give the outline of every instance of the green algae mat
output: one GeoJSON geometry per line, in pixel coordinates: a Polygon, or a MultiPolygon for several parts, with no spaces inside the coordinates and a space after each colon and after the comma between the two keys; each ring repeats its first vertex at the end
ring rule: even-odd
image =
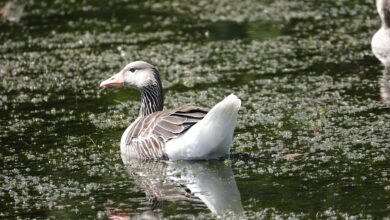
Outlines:
{"type": "Polygon", "coordinates": [[[100,0],[26,1],[0,1],[0,176],[0,218],[77,219],[137,218],[200,219],[218,218],[245,219],[295,218],[304,219],[350,218],[367,219],[390,218],[390,80],[370,50],[371,37],[381,25],[374,2],[369,0],[300,1],[296,0],[198,1],[135,1],[127,0],[105,1],[100,0]],[[235,93],[242,101],[229,160],[188,162],[133,162],[124,166],[120,155],[119,142],[124,129],[139,115],[139,92],[130,90],[101,90],[99,83],[134,60],[144,60],[157,66],[161,73],[165,95],[165,108],[172,108],[191,104],[209,108],[229,94],[235,93]]]}

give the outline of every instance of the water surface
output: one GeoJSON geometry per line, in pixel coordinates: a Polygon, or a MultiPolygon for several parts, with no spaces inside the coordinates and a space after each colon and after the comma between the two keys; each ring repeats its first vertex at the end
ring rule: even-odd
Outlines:
{"type": "Polygon", "coordinates": [[[105,1],[9,1],[20,9],[15,12],[19,19],[3,19],[0,24],[0,168],[0,218],[106,218],[111,216],[190,218],[210,218],[219,215],[234,217],[240,212],[242,218],[347,218],[388,218],[390,211],[389,151],[390,145],[389,81],[380,64],[370,52],[370,38],[380,26],[373,2],[368,0],[307,2],[294,0],[233,2],[229,1],[131,1],[127,0],[105,1]],[[145,60],[159,67],[166,96],[166,109],[188,104],[211,107],[232,91],[243,100],[230,161],[200,163],[197,167],[190,164],[148,163],[134,166],[146,170],[144,177],[124,164],[120,158],[119,142],[122,132],[138,115],[139,95],[136,91],[98,89],[99,82],[133,60],[145,60]],[[205,188],[197,192],[189,187],[198,184],[185,180],[196,167],[209,172],[210,179],[221,178],[219,184],[229,183],[228,188],[239,190],[228,211],[219,211],[199,197],[212,194],[212,189],[205,188]],[[159,179],[186,196],[180,200],[154,195],[142,184],[149,179],[159,179]],[[162,171],[155,174],[146,172],[150,166],[162,171]]]}

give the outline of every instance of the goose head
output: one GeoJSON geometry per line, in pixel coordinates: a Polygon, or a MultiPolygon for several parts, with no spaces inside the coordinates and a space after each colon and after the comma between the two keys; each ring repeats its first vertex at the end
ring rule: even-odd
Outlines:
{"type": "Polygon", "coordinates": [[[383,25],[387,27],[390,27],[390,0],[376,0],[376,4],[377,10],[379,14],[383,25]]]}
{"type": "Polygon", "coordinates": [[[124,87],[136,89],[141,91],[148,87],[153,86],[161,86],[159,74],[157,68],[150,64],[146,62],[142,61],[136,61],[130,63],[124,67],[121,71],[115,74],[106,80],[102,81],[99,87],[108,88],[117,88],[124,87]]]}

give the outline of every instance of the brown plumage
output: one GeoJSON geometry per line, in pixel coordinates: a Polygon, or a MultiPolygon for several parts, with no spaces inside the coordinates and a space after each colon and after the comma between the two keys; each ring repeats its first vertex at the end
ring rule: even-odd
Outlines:
{"type": "Polygon", "coordinates": [[[125,141],[126,145],[131,145],[135,153],[141,158],[168,159],[164,151],[165,143],[169,140],[178,136],[186,131],[200,120],[204,118],[208,111],[197,107],[185,107],[180,109],[160,111],[155,112],[144,117],[139,118],[132,124],[125,141]]]}

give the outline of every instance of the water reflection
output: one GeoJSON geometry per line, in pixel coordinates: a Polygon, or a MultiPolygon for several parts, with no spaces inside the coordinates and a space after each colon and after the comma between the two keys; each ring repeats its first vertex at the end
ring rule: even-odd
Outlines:
{"type": "MultiPolygon", "coordinates": [[[[243,213],[240,194],[233,175],[230,162],[224,161],[187,161],[165,162],[160,162],[133,160],[123,160],[127,166],[129,174],[133,178],[136,185],[144,191],[149,202],[149,207],[153,210],[160,210],[164,211],[164,203],[170,202],[190,204],[195,207],[207,207],[213,213],[219,215],[231,214],[234,215],[239,215],[243,213]]],[[[161,213],[155,213],[153,214],[149,211],[138,215],[158,215],[161,217],[161,213]]]]}
{"type": "Polygon", "coordinates": [[[383,72],[383,75],[379,78],[380,94],[381,97],[384,104],[389,105],[390,105],[390,67],[386,67],[383,72]]]}

